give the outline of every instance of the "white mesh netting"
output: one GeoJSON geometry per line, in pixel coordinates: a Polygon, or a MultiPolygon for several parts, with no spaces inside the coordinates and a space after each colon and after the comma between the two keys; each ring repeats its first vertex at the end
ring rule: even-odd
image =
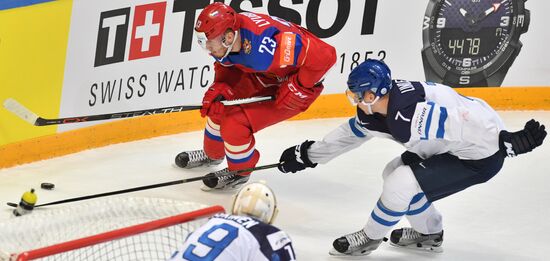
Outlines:
{"type": "MultiPolygon", "coordinates": [[[[0,250],[4,252],[14,254],[106,232],[205,208],[206,205],[196,203],[154,198],[107,198],[99,200],[92,200],[53,209],[39,208],[24,216],[16,217],[0,222],[0,250]]],[[[198,220],[186,222],[136,235],[50,256],[41,260],[165,260],[182,245],[189,233],[207,221],[203,218],[198,220]]]]}

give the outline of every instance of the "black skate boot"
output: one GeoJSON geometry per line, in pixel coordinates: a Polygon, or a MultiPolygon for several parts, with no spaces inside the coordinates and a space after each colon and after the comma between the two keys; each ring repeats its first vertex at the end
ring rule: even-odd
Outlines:
{"type": "Polygon", "coordinates": [[[189,169],[201,166],[206,166],[217,165],[221,163],[224,159],[212,159],[207,156],[203,150],[197,150],[193,151],[185,151],[178,154],[175,159],[175,163],[178,167],[183,168],[189,169]]]}
{"type": "Polygon", "coordinates": [[[423,234],[416,231],[412,228],[407,227],[405,228],[397,229],[392,231],[390,238],[391,245],[395,246],[428,251],[437,252],[442,252],[443,250],[441,247],[443,240],[443,231],[438,233],[430,234],[423,234]]]}
{"type": "Polygon", "coordinates": [[[329,253],[330,255],[337,256],[354,256],[367,255],[378,248],[378,246],[382,243],[382,239],[378,240],[374,240],[369,238],[366,234],[362,228],[361,230],[341,237],[337,239],[333,242],[333,249],[329,253]]]}
{"type": "Polygon", "coordinates": [[[223,169],[206,175],[211,177],[203,180],[204,185],[200,189],[204,191],[219,190],[232,190],[240,188],[241,186],[249,180],[249,176],[243,176],[236,174],[226,174],[229,173],[228,167],[223,169]]]}

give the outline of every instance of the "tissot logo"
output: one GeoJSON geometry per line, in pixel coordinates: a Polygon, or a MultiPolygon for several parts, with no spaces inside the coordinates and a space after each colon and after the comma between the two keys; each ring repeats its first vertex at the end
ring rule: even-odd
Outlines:
{"type": "MultiPolygon", "coordinates": [[[[132,23],[129,55],[128,60],[132,60],[150,57],[159,56],[161,51],[163,33],[166,9],[166,2],[161,2],[136,6],[132,23]]],[[[130,7],[102,12],[100,16],[95,58],[95,67],[124,61],[129,25],[130,7]]]]}
{"type": "Polygon", "coordinates": [[[124,60],[124,57],[126,45],[126,41],[128,30],[128,25],[130,10],[130,8],[124,8],[103,12],[101,13],[96,47],[95,62],[94,66],[99,66],[119,62],[124,60]]]}
{"type": "MultiPolygon", "coordinates": [[[[99,21],[95,61],[95,67],[124,61],[152,57],[160,55],[162,45],[164,24],[166,15],[186,13],[180,25],[175,25],[183,30],[181,35],[170,35],[171,38],[180,37],[180,54],[192,51],[194,25],[200,26],[201,21],[196,21],[196,15],[212,2],[223,2],[231,6],[237,12],[247,14],[246,11],[257,12],[256,8],[267,7],[268,14],[304,26],[311,32],[321,38],[328,38],[337,35],[348,22],[351,11],[351,0],[340,0],[336,1],[338,7],[334,10],[336,17],[332,25],[326,28],[319,25],[322,18],[321,0],[308,0],[305,13],[301,13],[293,9],[281,5],[282,0],[253,0],[251,10],[244,10],[240,7],[243,0],[173,0],[171,10],[166,14],[166,8],[167,2],[161,2],[136,6],[131,18],[131,7],[123,8],[101,12],[99,21]],[[127,41],[130,45],[128,57],[125,58],[127,41]],[[132,38],[128,41],[129,31],[132,38]]],[[[362,16],[362,23],[357,33],[364,35],[373,35],[378,0],[364,0],[364,4],[362,16]]],[[[356,51],[351,58],[351,67],[358,62],[360,53],[356,51]]],[[[386,51],[382,50],[378,52],[378,59],[385,59],[386,51]]],[[[344,62],[347,54],[343,53],[342,58],[341,73],[343,72],[344,62]]],[[[303,1],[293,1],[293,5],[304,5],[303,1]]],[[[374,52],[367,51],[364,58],[368,55],[374,52]]],[[[329,2],[335,0],[323,0],[329,2]]],[[[354,1],[354,4],[362,2],[354,1]]]]}

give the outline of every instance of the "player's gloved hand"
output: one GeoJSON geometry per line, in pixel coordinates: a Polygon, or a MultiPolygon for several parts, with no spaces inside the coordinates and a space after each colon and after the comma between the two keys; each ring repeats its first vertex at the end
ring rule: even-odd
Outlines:
{"type": "Polygon", "coordinates": [[[231,87],[225,83],[220,82],[216,82],[211,85],[205,94],[202,101],[202,108],[200,109],[201,117],[209,116],[211,118],[218,118],[223,115],[224,105],[218,101],[225,100],[230,100],[234,98],[235,94],[231,87]]]}
{"type": "Polygon", "coordinates": [[[506,156],[513,157],[517,155],[526,153],[531,151],[535,148],[541,145],[547,134],[546,130],[544,125],[542,125],[537,121],[532,119],[526,123],[523,130],[511,133],[506,131],[501,131],[499,135],[499,141],[500,151],[506,155],[506,156]]]}
{"type": "Polygon", "coordinates": [[[291,110],[304,111],[308,108],[311,103],[315,100],[317,96],[312,88],[307,88],[302,86],[298,81],[298,75],[294,74],[281,84],[278,90],[276,97],[275,103],[278,108],[286,108],[291,110]]]}
{"type": "Polygon", "coordinates": [[[281,172],[286,173],[290,172],[295,173],[309,167],[313,168],[317,166],[317,163],[313,163],[309,158],[307,152],[309,148],[315,141],[310,141],[306,140],[306,141],[299,145],[293,146],[285,150],[282,154],[279,160],[280,164],[278,168],[281,172]]]}

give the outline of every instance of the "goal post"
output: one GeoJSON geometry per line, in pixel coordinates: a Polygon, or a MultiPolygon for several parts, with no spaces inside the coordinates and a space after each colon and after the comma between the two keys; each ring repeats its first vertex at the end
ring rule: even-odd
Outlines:
{"type": "Polygon", "coordinates": [[[24,216],[5,221],[0,223],[0,230],[11,227],[7,234],[0,235],[0,250],[11,254],[8,260],[32,260],[42,258],[46,260],[167,260],[183,243],[189,234],[206,222],[208,217],[220,212],[224,212],[224,208],[220,206],[207,207],[196,203],[146,198],[134,198],[120,199],[103,200],[81,205],[75,208],[69,208],[57,210],[40,211],[36,210],[24,216]],[[62,219],[60,225],[55,219],[60,218],[62,213],[70,216],[62,219]],[[8,242],[10,237],[16,242],[9,246],[8,242]],[[29,223],[27,227],[23,227],[25,223],[34,221],[39,224],[29,223]]]}

